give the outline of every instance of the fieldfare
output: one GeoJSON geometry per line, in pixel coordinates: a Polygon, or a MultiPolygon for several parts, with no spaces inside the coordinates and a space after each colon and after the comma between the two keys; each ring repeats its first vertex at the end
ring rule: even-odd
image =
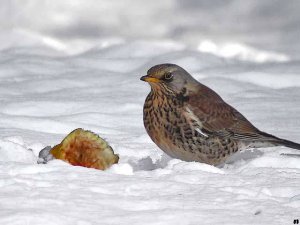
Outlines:
{"type": "Polygon", "coordinates": [[[300,150],[300,144],[276,137],[267,133],[261,131],[249,122],[244,116],[231,106],[225,102],[218,94],[206,86],[200,83],[196,80],[186,71],[182,68],[174,64],[161,64],[150,68],[145,76],[140,79],[149,83],[152,88],[146,99],[144,104],[143,115],[144,125],[148,134],[157,146],[170,156],[176,158],[187,161],[196,161],[216,165],[223,163],[231,155],[243,149],[276,146],[284,146],[300,150]]]}

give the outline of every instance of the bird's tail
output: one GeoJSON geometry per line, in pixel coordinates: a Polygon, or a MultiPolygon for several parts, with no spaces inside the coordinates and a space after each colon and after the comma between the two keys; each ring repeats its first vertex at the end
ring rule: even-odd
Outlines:
{"type": "Polygon", "coordinates": [[[300,144],[298,143],[293,142],[288,140],[283,139],[279,139],[276,143],[278,143],[278,145],[281,145],[286,147],[295,149],[300,150],[300,144]]]}
{"type": "Polygon", "coordinates": [[[295,149],[300,150],[300,144],[295,142],[290,141],[285,139],[282,139],[272,135],[262,132],[261,133],[265,138],[269,139],[268,141],[272,144],[276,146],[284,146],[286,147],[295,149]]]}

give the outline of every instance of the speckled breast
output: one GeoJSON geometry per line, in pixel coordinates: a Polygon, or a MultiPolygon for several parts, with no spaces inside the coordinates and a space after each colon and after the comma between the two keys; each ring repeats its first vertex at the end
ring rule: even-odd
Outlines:
{"type": "Polygon", "coordinates": [[[150,92],[145,101],[143,114],[144,118],[144,125],[147,132],[155,144],[167,154],[172,157],[181,159],[187,161],[194,161],[203,162],[216,165],[224,161],[233,152],[233,148],[238,148],[232,140],[221,140],[217,138],[205,136],[202,135],[194,129],[193,124],[184,114],[184,104],[174,96],[161,95],[157,93],[150,92]]]}
{"type": "Polygon", "coordinates": [[[148,133],[151,138],[157,145],[160,148],[170,156],[176,158],[188,161],[204,161],[199,159],[195,159],[200,152],[199,148],[205,148],[205,140],[200,140],[200,135],[195,134],[193,130],[186,119],[182,114],[183,106],[181,102],[174,96],[167,96],[158,94],[151,92],[147,97],[144,106],[144,125],[148,133]]]}

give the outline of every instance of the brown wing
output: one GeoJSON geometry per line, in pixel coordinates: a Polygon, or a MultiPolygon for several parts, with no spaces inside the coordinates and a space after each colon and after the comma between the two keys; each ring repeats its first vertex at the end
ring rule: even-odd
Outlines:
{"type": "Polygon", "coordinates": [[[221,97],[211,90],[207,88],[206,92],[208,91],[209,93],[198,95],[190,95],[186,107],[198,118],[202,125],[202,131],[209,135],[213,135],[221,137],[229,137],[238,139],[251,140],[251,141],[264,139],[265,138],[259,130],[255,127],[240,113],[221,99],[221,97]]]}

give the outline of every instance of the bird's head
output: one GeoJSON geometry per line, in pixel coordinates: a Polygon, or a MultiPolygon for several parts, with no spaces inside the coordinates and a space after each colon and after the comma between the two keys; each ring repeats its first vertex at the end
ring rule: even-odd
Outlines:
{"type": "Polygon", "coordinates": [[[144,76],[140,78],[141,80],[149,83],[154,91],[161,88],[166,88],[171,91],[175,93],[180,93],[189,83],[193,83],[196,82],[192,76],[186,71],[182,68],[174,64],[162,64],[154,66],[147,71],[147,75],[144,76]]]}

